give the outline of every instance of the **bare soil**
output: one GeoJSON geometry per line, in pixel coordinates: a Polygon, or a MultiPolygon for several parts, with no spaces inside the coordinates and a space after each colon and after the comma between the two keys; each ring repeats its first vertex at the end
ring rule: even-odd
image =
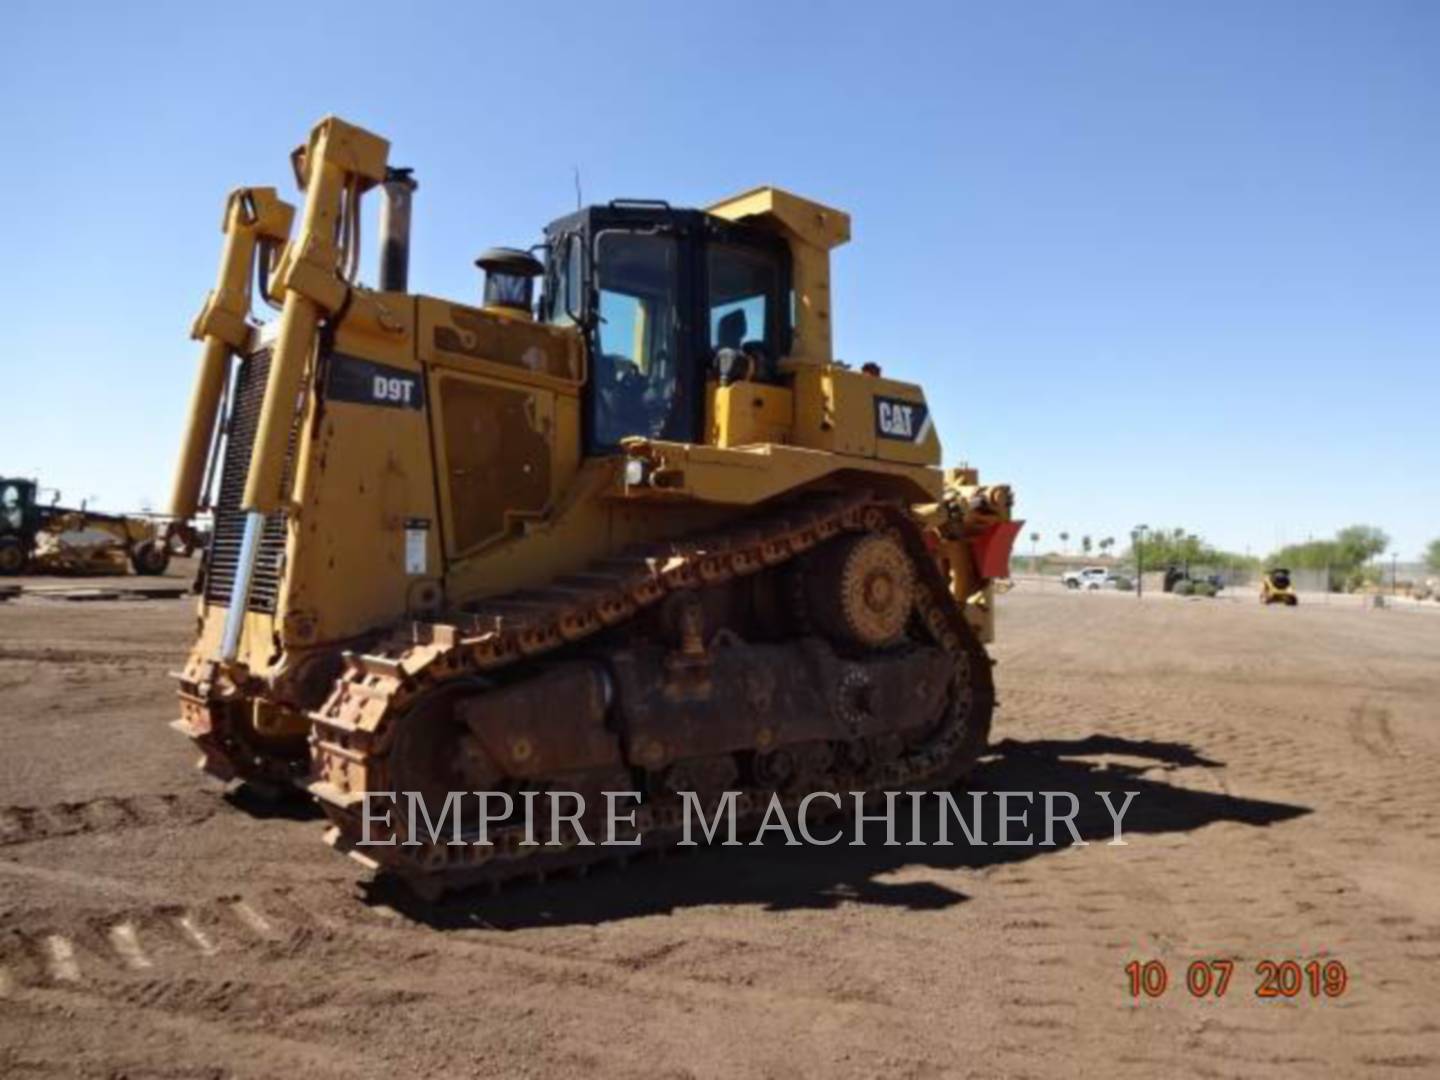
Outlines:
{"type": "Polygon", "coordinates": [[[1075,791],[1088,847],[904,847],[764,848],[716,849],[423,909],[321,845],[322,824],[304,808],[268,808],[227,797],[192,770],[193,752],[166,724],[194,613],[189,600],[79,604],[27,598],[0,605],[0,1076],[121,1078],[491,1076],[1414,1076],[1440,1073],[1440,620],[1397,611],[1030,592],[1022,588],[1002,599],[996,746],[970,785],[982,791],[1075,791]],[[1343,960],[1350,982],[1342,996],[1256,997],[1258,962],[1343,960]],[[1237,961],[1227,995],[1197,999],[1184,986],[1188,964],[1216,957],[1237,961]],[[1131,960],[1165,962],[1171,983],[1159,998],[1132,998],[1125,969],[1131,960]],[[1120,848],[1096,791],[1138,791],[1120,848]]]}

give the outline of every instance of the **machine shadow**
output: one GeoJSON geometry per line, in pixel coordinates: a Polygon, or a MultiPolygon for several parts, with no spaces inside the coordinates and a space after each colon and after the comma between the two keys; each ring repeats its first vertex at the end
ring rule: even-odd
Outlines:
{"type": "Polygon", "coordinates": [[[258,820],[284,820],[298,822],[318,821],[324,819],[324,813],[314,799],[302,792],[286,788],[270,787],[250,782],[238,786],[224,793],[222,797],[229,805],[258,820]]]}
{"type": "MultiPolygon", "coordinates": [[[[868,825],[862,847],[848,846],[855,830],[847,818],[812,824],[812,833],[824,838],[843,828],[844,839],[834,846],[786,846],[782,834],[771,832],[762,846],[675,848],[661,857],[640,857],[625,870],[596,868],[584,882],[560,879],[540,885],[514,886],[496,896],[462,892],[430,905],[415,898],[403,885],[381,877],[365,884],[365,902],[386,905],[434,929],[504,929],[602,923],[712,904],[753,904],[773,911],[831,908],[845,902],[922,910],[947,908],[970,898],[959,890],[934,881],[893,883],[878,879],[904,866],[970,871],[1059,853],[1074,842],[1063,824],[1056,822],[1055,846],[993,846],[1000,833],[998,800],[986,794],[976,835],[991,846],[970,846],[953,820],[949,832],[955,846],[932,846],[938,834],[934,800],[928,800],[920,836],[928,846],[902,846],[913,837],[906,802],[897,817],[896,846],[885,846],[885,824],[868,825]]],[[[1263,827],[1311,813],[1309,807],[1176,787],[1152,776],[1156,770],[1218,766],[1187,744],[1133,740],[1097,734],[1078,740],[1001,741],[972,775],[965,789],[974,792],[1072,792],[1080,801],[1075,827],[1085,842],[1104,845],[1113,839],[1113,821],[1098,793],[1107,790],[1118,809],[1128,791],[1138,792],[1124,819],[1125,835],[1184,832],[1222,821],[1263,827]],[[1141,759],[1142,763],[1086,760],[1076,755],[1110,755],[1141,759]]],[[[1042,803],[1037,794],[1028,819],[1037,841],[1043,838],[1042,803]]],[[[971,800],[963,790],[955,800],[969,819],[971,800]]],[[[1011,835],[1025,835],[1025,827],[1012,825],[1011,835]]],[[[1024,802],[1011,804],[1012,818],[1024,802]]]]}

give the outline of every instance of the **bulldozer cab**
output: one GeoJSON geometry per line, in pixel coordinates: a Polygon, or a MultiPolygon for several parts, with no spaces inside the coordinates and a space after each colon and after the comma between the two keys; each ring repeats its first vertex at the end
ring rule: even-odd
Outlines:
{"type": "Polygon", "coordinates": [[[687,443],[703,442],[705,383],[741,372],[763,380],[771,377],[790,344],[790,251],[783,238],[763,228],[733,222],[696,210],[677,210],[662,202],[619,201],[582,210],[554,222],[546,229],[546,280],[540,307],[542,321],[579,326],[591,361],[583,412],[586,453],[594,455],[616,452],[623,437],[638,436],[687,443]]]}

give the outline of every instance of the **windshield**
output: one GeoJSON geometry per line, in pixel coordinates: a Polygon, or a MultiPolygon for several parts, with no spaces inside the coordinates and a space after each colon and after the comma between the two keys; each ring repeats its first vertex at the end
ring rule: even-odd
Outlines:
{"type": "Polygon", "coordinates": [[[600,233],[596,245],[598,308],[598,352],[594,368],[593,436],[596,444],[613,448],[623,436],[670,437],[683,432],[686,409],[678,367],[677,300],[678,247],[674,237],[612,230],[600,233]]]}

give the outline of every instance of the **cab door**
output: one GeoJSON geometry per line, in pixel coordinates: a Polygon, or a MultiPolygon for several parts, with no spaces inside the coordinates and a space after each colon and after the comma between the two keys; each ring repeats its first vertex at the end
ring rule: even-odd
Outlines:
{"type": "Polygon", "coordinates": [[[592,453],[612,452],[624,437],[637,436],[685,443],[699,440],[699,382],[694,367],[687,299],[690,290],[689,245],[680,230],[649,227],[635,228],[617,224],[599,229],[594,238],[595,291],[590,441],[592,453]]]}

